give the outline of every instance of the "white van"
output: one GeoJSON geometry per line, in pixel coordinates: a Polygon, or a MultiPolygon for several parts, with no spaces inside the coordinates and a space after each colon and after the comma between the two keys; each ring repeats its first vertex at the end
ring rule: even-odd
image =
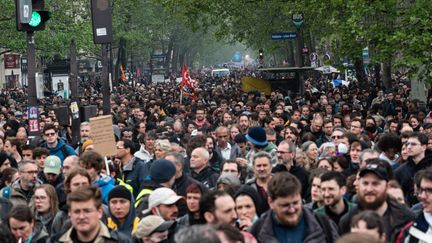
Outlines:
{"type": "Polygon", "coordinates": [[[211,76],[214,77],[228,77],[230,74],[230,70],[228,69],[214,69],[213,71],[212,69],[211,76]]]}

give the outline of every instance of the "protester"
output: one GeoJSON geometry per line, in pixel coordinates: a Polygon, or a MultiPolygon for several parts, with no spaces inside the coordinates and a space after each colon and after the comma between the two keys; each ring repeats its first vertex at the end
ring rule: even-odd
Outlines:
{"type": "Polygon", "coordinates": [[[422,210],[414,221],[406,225],[400,235],[398,242],[427,242],[431,240],[432,234],[432,220],[431,222],[432,214],[432,168],[429,168],[424,171],[419,171],[419,178],[420,184],[417,189],[417,194],[420,200],[422,210]]]}
{"type": "Polygon", "coordinates": [[[210,156],[208,152],[205,148],[200,147],[193,150],[191,155],[190,164],[192,178],[200,182],[208,188],[214,188],[216,185],[217,179],[219,176],[219,174],[210,168],[209,163],[210,156]]]}
{"type": "Polygon", "coordinates": [[[95,187],[86,187],[70,193],[67,203],[70,214],[70,217],[72,225],[63,235],[56,235],[51,237],[51,242],[91,242],[89,241],[98,242],[107,242],[108,240],[116,242],[132,242],[131,238],[117,231],[109,231],[106,225],[100,221],[103,213],[101,193],[99,188],[95,187]]]}
{"type": "Polygon", "coordinates": [[[346,214],[345,214],[339,222],[340,230],[343,233],[349,232],[349,226],[352,219],[356,214],[364,210],[372,210],[379,214],[384,219],[386,230],[386,240],[395,241],[399,233],[407,223],[414,219],[414,214],[407,208],[396,201],[392,198],[387,196],[387,191],[389,176],[387,170],[378,163],[370,163],[359,172],[358,197],[359,206],[354,207],[346,214]]]}
{"type": "Polygon", "coordinates": [[[42,223],[46,230],[49,235],[52,231],[52,224],[54,219],[57,215],[59,213],[58,200],[55,189],[54,187],[48,184],[43,184],[35,188],[35,192],[32,199],[32,203],[34,206],[34,211],[35,219],[41,223],[42,223]]]}
{"type": "Polygon", "coordinates": [[[27,205],[20,204],[15,206],[11,210],[8,215],[8,223],[9,229],[14,239],[13,243],[14,242],[20,242],[43,243],[47,241],[48,235],[46,231],[44,226],[40,222],[35,220],[33,213],[27,205]]]}
{"type": "Polygon", "coordinates": [[[238,189],[234,197],[238,218],[237,222],[239,229],[243,230],[247,230],[257,221],[259,217],[263,212],[262,204],[261,199],[255,189],[249,186],[245,185],[238,189]]]}
{"type": "Polygon", "coordinates": [[[48,125],[44,127],[43,133],[45,140],[45,141],[41,146],[48,149],[50,153],[50,155],[54,155],[60,158],[61,162],[67,157],[71,155],[76,155],[75,151],[70,145],[66,144],[63,140],[58,137],[58,129],[53,125],[48,125]]]}
{"type": "Polygon", "coordinates": [[[103,174],[101,171],[105,168],[105,161],[103,157],[98,153],[94,151],[84,151],[80,157],[80,166],[88,171],[92,180],[92,184],[101,188],[103,202],[106,204],[108,203],[108,197],[109,193],[114,187],[114,180],[111,176],[103,174]]]}
{"type": "Polygon", "coordinates": [[[30,201],[34,193],[34,188],[41,183],[37,178],[37,173],[38,173],[37,169],[36,162],[32,160],[25,161],[21,161],[18,168],[19,173],[19,177],[11,186],[12,190],[10,196],[11,201],[14,205],[21,204],[28,204],[30,201]]]}
{"type": "Polygon", "coordinates": [[[336,225],[330,223],[329,219],[325,217],[318,217],[314,216],[313,212],[303,206],[301,195],[301,185],[297,178],[287,172],[282,172],[275,175],[271,180],[268,187],[269,197],[269,202],[271,209],[258,220],[252,227],[251,232],[259,242],[287,242],[289,238],[292,242],[333,242],[339,237],[336,225]]]}
{"type": "Polygon", "coordinates": [[[108,204],[109,216],[107,222],[107,227],[112,230],[116,230],[130,236],[132,234],[136,231],[138,226],[139,220],[136,216],[131,192],[127,188],[120,185],[115,187],[109,192],[108,197],[108,204]]]}
{"type": "Polygon", "coordinates": [[[204,188],[198,184],[194,183],[192,183],[188,187],[187,186],[185,199],[187,207],[187,213],[179,218],[177,219],[177,223],[184,226],[189,226],[203,222],[203,220],[200,216],[200,201],[204,194],[204,188]]]}
{"type": "Polygon", "coordinates": [[[221,222],[222,223],[226,223],[235,226],[237,218],[237,215],[235,209],[235,203],[232,197],[227,193],[223,191],[212,191],[205,195],[204,195],[200,202],[199,208],[200,210],[200,218],[204,219],[206,223],[210,223],[212,224],[221,222]]]}

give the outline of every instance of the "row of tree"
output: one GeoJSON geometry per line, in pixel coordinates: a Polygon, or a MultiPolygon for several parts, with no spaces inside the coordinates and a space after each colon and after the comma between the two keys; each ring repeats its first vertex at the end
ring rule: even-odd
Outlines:
{"type": "MultiPolygon", "coordinates": [[[[183,63],[199,66],[225,62],[234,51],[235,46],[218,40],[211,33],[205,33],[199,29],[194,30],[187,25],[188,18],[175,10],[164,6],[164,3],[156,0],[116,0],[111,2],[113,10],[113,24],[114,42],[110,45],[113,54],[114,70],[115,78],[119,77],[120,63],[126,68],[142,67],[149,62],[152,54],[161,53],[166,55],[165,65],[167,72],[180,70],[183,63]]],[[[39,70],[46,63],[52,60],[56,57],[65,58],[69,56],[69,47],[73,40],[76,44],[79,58],[91,58],[100,59],[101,48],[93,43],[92,36],[90,1],[86,0],[46,0],[46,7],[51,13],[51,17],[46,26],[46,30],[36,32],[35,36],[39,70]]],[[[5,0],[0,3],[0,47],[6,52],[26,53],[25,33],[16,31],[15,14],[15,0],[5,0]]]]}
{"type": "Polygon", "coordinates": [[[291,56],[289,52],[293,47],[291,42],[271,41],[271,33],[295,30],[290,17],[295,13],[303,13],[305,17],[303,28],[304,38],[310,49],[318,52],[322,56],[326,53],[332,53],[332,61],[337,65],[342,58],[350,58],[356,66],[357,74],[360,81],[365,81],[363,67],[362,50],[368,46],[372,63],[378,75],[382,71],[386,87],[390,85],[390,70],[396,68],[405,70],[411,75],[425,81],[430,81],[430,74],[432,67],[431,45],[432,41],[432,0],[329,0],[325,1],[317,0],[235,0],[160,0],[163,6],[184,16],[189,24],[196,29],[215,29],[216,36],[241,42],[255,49],[263,48],[274,55],[282,58],[291,56]]]}

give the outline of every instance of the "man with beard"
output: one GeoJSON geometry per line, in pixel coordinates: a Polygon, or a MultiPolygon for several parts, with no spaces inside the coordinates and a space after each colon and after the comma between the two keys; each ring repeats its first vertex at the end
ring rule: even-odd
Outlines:
{"type": "Polygon", "coordinates": [[[390,240],[390,242],[394,242],[401,229],[409,222],[415,218],[415,215],[407,208],[399,203],[394,199],[387,196],[387,191],[389,176],[387,171],[384,167],[379,165],[379,163],[386,163],[378,159],[377,161],[372,161],[364,168],[360,170],[357,193],[359,205],[354,207],[346,214],[342,217],[339,223],[340,231],[342,234],[347,233],[351,230],[349,227],[353,217],[360,212],[364,210],[371,210],[376,212],[383,218],[386,229],[386,238],[390,240]]]}
{"type": "Polygon", "coordinates": [[[206,111],[205,107],[201,106],[196,109],[194,124],[195,123],[198,127],[198,128],[202,129],[206,129],[210,127],[210,125],[206,118],[206,111]]]}
{"type": "Polygon", "coordinates": [[[277,151],[278,164],[273,168],[272,172],[275,173],[285,171],[287,171],[296,176],[299,181],[301,182],[302,186],[302,198],[309,198],[308,194],[309,182],[308,180],[309,176],[309,172],[302,167],[298,166],[295,161],[296,152],[296,148],[295,144],[287,140],[285,140],[280,142],[278,146],[277,151]]]}
{"type": "Polygon", "coordinates": [[[301,185],[298,179],[293,175],[287,172],[282,172],[276,174],[271,180],[268,186],[268,190],[269,196],[268,201],[272,210],[267,211],[252,227],[251,232],[259,242],[334,242],[338,237],[336,226],[325,216],[321,215],[316,215],[311,211],[303,206],[301,195],[301,185]]]}
{"type": "MultiPolygon", "coordinates": [[[[178,205],[179,201],[184,199],[183,197],[179,196],[170,188],[163,187],[155,190],[150,194],[149,199],[149,204],[148,208],[142,212],[144,216],[150,215],[156,215],[162,217],[166,221],[176,221],[178,217],[178,205]]],[[[174,235],[182,226],[178,224],[174,224],[176,225],[169,229],[167,242],[174,242],[174,235]]]]}
{"type": "Polygon", "coordinates": [[[347,200],[342,197],[346,192],[346,180],[343,174],[335,171],[331,171],[326,173],[321,176],[321,189],[323,198],[324,206],[321,207],[315,210],[315,212],[327,215],[331,219],[338,225],[340,218],[346,214],[354,205],[347,200]]]}
{"type": "Polygon", "coordinates": [[[253,169],[255,178],[247,182],[246,184],[252,186],[256,190],[257,190],[260,196],[263,203],[263,207],[264,211],[270,208],[267,202],[268,192],[268,184],[272,177],[272,173],[271,155],[266,152],[261,151],[255,154],[253,160],[253,169]]]}
{"type": "Polygon", "coordinates": [[[37,176],[38,172],[36,162],[33,160],[24,160],[19,163],[18,171],[19,175],[19,179],[15,181],[12,185],[12,189],[11,193],[10,200],[13,205],[22,204],[29,204],[34,193],[34,189],[36,185],[41,183],[38,181],[37,176]]]}
{"type": "Polygon", "coordinates": [[[243,114],[239,116],[238,120],[238,124],[240,127],[242,135],[243,134],[247,134],[250,126],[250,122],[249,118],[247,114],[243,114]]]}
{"type": "Polygon", "coordinates": [[[205,195],[204,195],[200,202],[199,208],[200,212],[200,218],[204,220],[207,223],[213,224],[218,223],[226,223],[235,226],[237,218],[237,214],[235,210],[235,204],[234,200],[227,192],[221,191],[212,191],[205,195]]]}

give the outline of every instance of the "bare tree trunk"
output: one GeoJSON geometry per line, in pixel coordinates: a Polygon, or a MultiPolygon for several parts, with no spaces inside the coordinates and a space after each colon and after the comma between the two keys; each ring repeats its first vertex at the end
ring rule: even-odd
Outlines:
{"type": "Polygon", "coordinates": [[[392,86],[391,73],[391,65],[390,61],[382,64],[383,68],[383,82],[384,86],[387,91],[391,90],[392,86]]]}
{"type": "Polygon", "coordinates": [[[367,79],[366,74],[364,69],[364,65],[362,57],[357,57],[356,59],[355,57],[354,64],[356,73],[356,77],[360,85],[363,86],[367,84],[367,79]]]}

